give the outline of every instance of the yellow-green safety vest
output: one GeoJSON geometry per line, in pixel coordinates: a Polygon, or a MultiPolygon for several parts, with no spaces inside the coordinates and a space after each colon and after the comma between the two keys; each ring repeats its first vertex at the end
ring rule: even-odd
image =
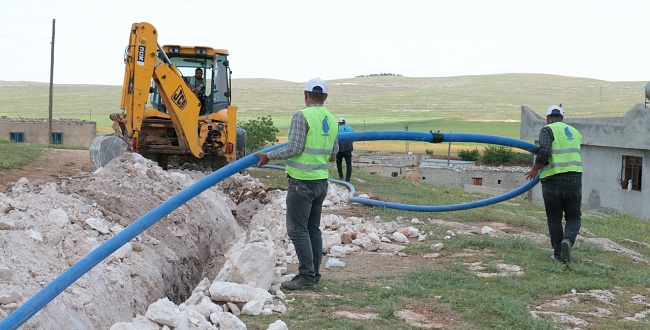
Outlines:
{"type": "Polygon", "coordinates": [[[540,178],[545,178],[558,173],[575,172],[582,172],[582,166],[580,150],[582,135],[573,127],[563,122],[555,122],[547,125],[552,130],[554,138],[552,145],[551,155],[548,161],[548,164],[543,167],[540,174],[540,178]]]}
{"type": "Polygon", "coordinates": [[[327,179],[329,175],[328,171],[329,159],[333,151],[334,144],[338,134],[338,125],[334,116],[324,106],[313,106],[305,108],[301,111],[307,121],[309,128],[307,135],[303,152],[299,155],[288,159],[286,163],[286,173],[291,177],[302,180],[314,180],[327,179]]]}

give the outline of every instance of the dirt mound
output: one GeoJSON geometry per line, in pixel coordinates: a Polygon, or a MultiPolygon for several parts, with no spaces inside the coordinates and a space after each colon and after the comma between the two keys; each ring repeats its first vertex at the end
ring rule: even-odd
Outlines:
{"type": "MultiPolygon", "coordinates": [[[[24,178],[9,186],[5,194],[0,194],[0,225],[3,250],[0,256],[0,266],[3,276],[0,291],[11,292],[4,300],[0,313],[3,318],[80,259],[124,228],[161,203],[196,181],[186,174],[163,171],[154,163],[136,154],[128,153],[87,177],[64,180],[58,183],[33,184],[24,178]]],[[[26,323],[26,328],[46,329],[53,324],[68,324],[71,328],[106,328],[119,321],[129,320],[138,313],[142,314],[153,301],[165,297],[176,302],[185,300],[206,273],[215,273],[205,265],[217,268],[230,243],[241,230],[231,212],[229,198],[216,188],[210,188],[174,211],[101,262],[69,287],[26,323]]]]}

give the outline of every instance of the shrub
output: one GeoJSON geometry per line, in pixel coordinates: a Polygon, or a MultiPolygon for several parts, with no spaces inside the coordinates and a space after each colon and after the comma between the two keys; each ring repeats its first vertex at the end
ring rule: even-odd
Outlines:
{"type": "Polygon", "coordinates": [[[480,156],[480,152],[476,147],[474,150],[470,150],[460,149],[457,153],[458,157],[463,161],[478,161],[480,156]]]}
{"type": "Polygon", "coordinates": [[[484,150],[483,154],[481,158],[481,162],[486,165],[497,165],[511,163],[514,158],[514,152],[511,147],[488,145],[484,150]]]}
{"type": "Polygon", "coordinates": [[[247,153],[250,154],[260,150],[269,143],[272,145],[279,142],[277,135],[279,131],[274,125],[271,116],[269,115],[265,117],[257,117],[257,119],[252,119],[247,121],[239,122],[238,127],[246,130],[247,135],[246,146],[247,153]]]}

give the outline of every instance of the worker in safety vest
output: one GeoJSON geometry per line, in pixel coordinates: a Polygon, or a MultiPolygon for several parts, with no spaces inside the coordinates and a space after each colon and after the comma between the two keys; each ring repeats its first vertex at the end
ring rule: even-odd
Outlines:
{"type": "Polygon", "coordinates": [[[323,106],[328,95],[326,82],[319,78],[313,78],[307,84],[304,93],[306,107],[294,114],[290,125],[287,145],[267,153],[255,153],[260,158],[258,166],[266,165],[269,160],[286,160],[286,173],[288,177],[288,189],[286,199],[286,222],[288,235],[294,245],[299,263],[298,273],[292,280],[281,283],[281,287],[288,290],[296,290],[313,289],[320,281],[320,265],[322,258],[322,238],[320,227],[322,204],[327,194],[329,173],[328,168],[330,158],[338,153],[338,138],[337,119],[323,106]]]}
{"type": "MultiPolygon", "coordinates": [[[[345,178],[346,182],[350,182],[352,170],[352,160],[353,142],[340,142],[339,145],[339,151],[336,156],[336,163],[337,169],[339,176],[339,180],[343,180],[345,178]],[[346,166],[346,172],[345,177],[343,176],[342,166],[343,160],[345,160],[346,166]]],[[[338,120],[339,127],[338,128],[339,133],[346,132],[353,132],[352,127],[346,124],[346,121],[344,117],[340,117],[338,120]]]]}
{"type": "Polygon", "coordinates": [[[581,147],[582,135],[573,127],[563,122],[564,112],[561,106],[553,105],[547,109],[547,125],[540,130],[539,139],[539,148],[533,168],[525,175],[528,180],[535,178],[539,174],[542,185],[542,191],[553,254],[550,260],[565,262],[570,261],[572,256],[571,250],[574,244],[581,225],[582,175],[581,147]],[[563,229],[562,217],[564,216],[566,225],[563,229]]]}

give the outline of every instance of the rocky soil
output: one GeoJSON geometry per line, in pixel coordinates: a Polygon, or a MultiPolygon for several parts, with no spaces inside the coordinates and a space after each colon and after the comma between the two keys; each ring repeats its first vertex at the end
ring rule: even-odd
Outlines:
{"type": "MultiPolygon", "coordinates": [[[[278,284],[294,275],[297,261],[284,227],[285,191],[267,189],[251,176],[236,174],[202,193],[177,209],[105,259],[71,285],[24,325],[24,329],[235,329],[246,329],[240,315],[276,314],[278,320],[267,329],[287,329],[282,319],[293,299],[305,293],[284,293],[278,284]]],[[[188,171],[163,171],[154,163],[135,154],[127,154],[92,173],[87,172],[87,154],[73,156],[47,152],[41,162],[29,167],[40,171],[0,174],[0,183],[7,186],[0,198],[0,320],[4,318],[90,252],[172,196],[205,177],[203,173],[188,171]],[[79,167],[79,172],[45,176],[41,173],[56,167],[62,168],[79,167]]],[[[426,222],[446,228],[450,239],[460,235],[516,236],[546,242],[546,236],[497,223],[466,224],[435,219],[389,219],[369,218],[365,207],[347,203],[347,188],[332,184],[325,203],[322,225],[324,241],[323,277],[336,279],[374,274],[395,275],[440,258],[458,258],[462,263],[463,255],[445,253],[443,236],[431,246],[432,252],[424,255],[406,255],[399,251],[409,244],[422,244],[429,233],[419,232],[419,224],[426,222]]],[[[552,319],[565,329],[591,328],[605,318],[645,320],[650,313],[650,289],[640,288],[634,292],[627,290],[575,292],[530,307],[533,316],[552,319]],[[582,309],[581,299],[588,296],[603,303],[596,311],[582,309]],[[620,309],[634,306],[635,314],[620,309]]],[[[460,325],[459,316],[447,306],[414,306],[410,309],[397,311],[396,315],[414,326],[425,328],[453,328],[460,325]]],[[[496,267],[466,262],[466,267],[479,276],[519,276],[527,271],[516,265],[500,264],[496,267]]],[[[585,231],[580,239],[620,253],[639,262],[649,263],[643,255],[585,231]]],[[[379,317],[374,313],[343,308],[335,313],[339,317],[359,319],[379,317]]],[[[462,253],[490,253],[466,250],[462,253]]]]}

